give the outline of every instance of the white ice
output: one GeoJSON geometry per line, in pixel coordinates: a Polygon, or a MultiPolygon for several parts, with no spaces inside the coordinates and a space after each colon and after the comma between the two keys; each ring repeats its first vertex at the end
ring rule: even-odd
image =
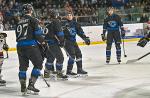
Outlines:
{"type": "MultiPolygon", "coordinates": [[[[117,64],[115,49],[114,45],[113,44],[112,52],[112,56],[110,64],[108,65],[105,64],[105,45],[97,45],[85,46],[81,46],[81,48],[83,55],[83,66],[86,71],[88,71],[89,75],[88,77],[84,78],[71,78],[67,81],[48,81],[48,83],[52,86],[48,88],[45,83],[41,78],[39,78],[36,85],[35,86],[40,89],[40,91],[39,95],[31,95],[26,98],[150,98],[150,56],[145,57],[141,60],[131,64],[126,64],[127,59],[128,60],[137,58],[145,54],[150,51],[150,47],[149,43],[145,48],[143,48],[136,46],[136,42],[130,42],[126,43],[125,42],[125,47],[126,53],[128,57],[124,58],[123,55],[123,51],[122,54],[122,62],[121,64],[117,64]]],[[[6,59],[3,66],[3,77],[7,82],[7,83],[6,87],[0,87],[0,98],[23,98],[25,97],[21,96],[20,89],[20,85],[18,79],[18,68],[19,66],[16,52],[9,52],[9,59],[6,59]]],[[[65,71],[67,65],[66,60],[67,62],[67,56],[65,56],[64,69],[65,71]]],[[[30,64],[29,71],[27,72],[28,74],[28,79],[32,68],[32,64],[30,64]]],[[[76,73],[76,65],[74,65],[74,70],[76,73]]]]}

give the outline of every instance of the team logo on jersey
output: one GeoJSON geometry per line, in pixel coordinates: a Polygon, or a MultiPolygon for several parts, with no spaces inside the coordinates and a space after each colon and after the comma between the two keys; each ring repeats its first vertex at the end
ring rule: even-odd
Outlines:
{"type": "Polygon", "coordinates": [[[46,34],[44,35],[48,34],[48,28],[43,28],[43,34],[46,34]]]}
{"type": "Polygon", "coordinates": [[[75,28],[70,28],[69,31],[70,31],[70,35],[75,36],[76,35],[76,31],[75,28]]]}
{"type": "Polygon", "coordinates": [[[117,22],[115,21],[110,21],[108,22],[109,26],[113,28],[117,26],[117,22]]]}

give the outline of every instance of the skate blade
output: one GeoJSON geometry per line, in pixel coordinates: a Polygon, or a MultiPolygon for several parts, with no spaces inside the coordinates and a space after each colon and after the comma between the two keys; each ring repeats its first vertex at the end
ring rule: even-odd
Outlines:
{"type": "Polygon", "coordinates": [[[119,65],[123,63],[119,62],[121,63],[118,62],[116,63],[107,63],[104,65],[119,65]]]}
{"type": "Polygon", "coordinates": [[[22,96],[28,96],[31,95],[26,92],[21,92],[22,94],[22,96]]]}
{"type": "Polygon", "coordinates": [[[85,78],[89,75],[87,74],[78,74],[78,77],[85,78]]]}
{"type": "Polygon", "coordinates": [[[57,81],[67,81],[69,79],[67,78],[63,79],[65,78],[57,78],[57,81]]]}
{"type": "Polygon", "coordinates": [[[77,78],[79,76],[77,75],[67,75],[69,79],[70,78],[77,78]]]}
{"type": "Polygon", "coordinates": [[[38,95],[39,95],[39,92],[35,92],[31,90],[27,90],[27,94],[38,95]]]}
{"type": "Polygon", "coordinates": [[[0,86],[6,86],[6,82],[5,84],[0,84],[0,86]]]}

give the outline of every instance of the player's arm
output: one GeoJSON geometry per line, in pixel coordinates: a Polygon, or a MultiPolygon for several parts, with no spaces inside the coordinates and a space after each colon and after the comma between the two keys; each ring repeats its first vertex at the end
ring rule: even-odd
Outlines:
{"type": "Polygon", "coordinates": [[[89,37],[86,36],[82,28],[81,29],[81,25],[78,23],[76,23],[76,26],[77,34],[84,40],[86,45],[90,45],[90,41],[89,37]]]}
{"type": "Polygon", "coordinates": [[[107,19],[104,19],[103,29],[103,33],[101,35],[102,40],[105,41],[106,39],[107,26],[107,19]]]}
{"type": "Polygon", "coordinates": [[[37,20],[35,19],[34,18],[31,22],[34,27],[34,32],[33,33],[35,37],[36,40],[41,44],[45,44],[45,40],[43,36],[43,31],[40,27],[37,20]]]}
{"type": "Polygon", "coordinates": [[[59,43],[59,44],[62,48],[64,45],[64,32],[63,32],[61,24],[59,20],[58,19],[54,21],[54,28],[55,34],[59,43]]]}
{"type": "Polygon", "coordinates": [[[6,44],[6,39],[3,41],[5,41],[3,47],[4,50],[7,51],[9,50],[9,47],[7,43],[6,44]]]}
{"type": "Polygon", "coordinates": [[[70,37],[70,33],[69,28],[70,28],[68,24],[66,23],[68,22],[66,22],[63,27],[64,37],[64,39],[68,39],[70,37]]]}
{"type": "Polygon", "coordinates": [[[34,26],[34,30],[33,34],[39,45],[42,47],[43,51],[47,51],[49,48],[49,47],[46,41],[45,40],[44,36],[43,35],[43,31],[40,27],[37,20],[36,19],[34,20],[30,23],[34,23],[32,25],[34,26]]]}
{"type": "Polygon", "coordinates": [[[6,41],[7,34],[5,33],[0,33],[4,36],[4,40],[3,49],[6,51],[8,51],[9,47],[6,41]]]}
{"type": "Polygon", "coordinates": [[[121,31],[121,35],[123,39],[125,36],[125,30],[123,26],[123,21],[122,23],[121,18],[122,17],[118,16],[118,23],[120,27],[121,31]]]}
{"type": "Polygon", "coordinates": [[[104,19],[103,29],[103,33],[105,36],[107,29],[108,25],[107,24],[107,19],[104,19]]]}
{"type": "Polygon", "coordinates": [[[55,34],[58,38],[59,41],[64,41],[64,32],[63,32],[61,24],[59,20],[55,20],[54,23],[54,28],[55,34]]]}

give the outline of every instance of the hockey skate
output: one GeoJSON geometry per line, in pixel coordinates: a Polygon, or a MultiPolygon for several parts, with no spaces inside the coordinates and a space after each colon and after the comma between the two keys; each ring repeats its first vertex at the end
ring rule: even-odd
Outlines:
{"type": "Polygon", "coordinates": [[[106,64],[109,64],[110,60],[106,60],[106,64]]]}
{"type": "Polygon", "coordinates": [[[50,80],[49,79],[53,81],[56,81],[57,79],[57,72],[53,71],[44,71],[44,77],[46,80],[50,80]]]}
{"type": "Polygon", "coordinates": [[[44,78],[50,78],[50,72],[45,70],[44,71],[44,78]]]}
{"type": "Polygon", "coordinates": [[[29,83],[29,84],[27,88],[27,94],[29,94],[38,95],[40,91],[40,90],[34,87],[34,84],[31,80],[30,78],[29,83]]]}
{"type": "Polygon", "coordinates": [[[28,92],[27,94],[27,89],[23,87],[21,87],[21,90],[22,96],[29,96],[28,92]]]}
{"type": "Polygon", "coordinates": [[[2,75],[0,75],[0,86],[6,86],[6,81],[2,79],[2,75]]]}
{"type": "Polygon", "coordinates": [[[22,96],[27,96],[31,95],[27,93],[27,89],[26,91],[20,93],[22,93],[22,96]]]}
{"type": "Polygon", "coordinates": [[[58,81],[61,80],[63,81],[68,80],[68,76],[63,74],[63,72],[61,71],[57,71],[57,79],[58,81]]]}
{"type": "Polygon", "coordinates": [[[0,86],[6,86],[6,81],[1,79],[0,82],[0,86]]]}
{"type": "Polygon", "coordinates": [[[110,57],[106,57],[106,64],[109,64],[110,62],[110,57]]]}
{"type": "Polygon", "coordinates": [[[77,78],[79,76],[77,74],[71,71],[67,71],[66,75],[70,78],[77,78]]]}
{"type": "Polygon", "coordinates": [[[22,96],[29,96],[28,92],[27,94],[26,84],[21,84],[21,90],[22,96]]]}
{"type": "Polygon", "coordinates": [[[21,86],[21,90],[22,96],[29,96],[29,94],[27,94],[26,81],[27,80],[21,79],[20,82],[21,86]]]}
{"type": "Polygon", "coordinates": [[[122,63],[121,62],[121,58],[119,57],[117,57],[118,64],[122,63]]]}
{"type": "Polygon", "coordinates": [[[87,72],[82,69],[78,70],[77,71],[78,77],[87,77],[88,76],[88,72],[87,72]]]}

